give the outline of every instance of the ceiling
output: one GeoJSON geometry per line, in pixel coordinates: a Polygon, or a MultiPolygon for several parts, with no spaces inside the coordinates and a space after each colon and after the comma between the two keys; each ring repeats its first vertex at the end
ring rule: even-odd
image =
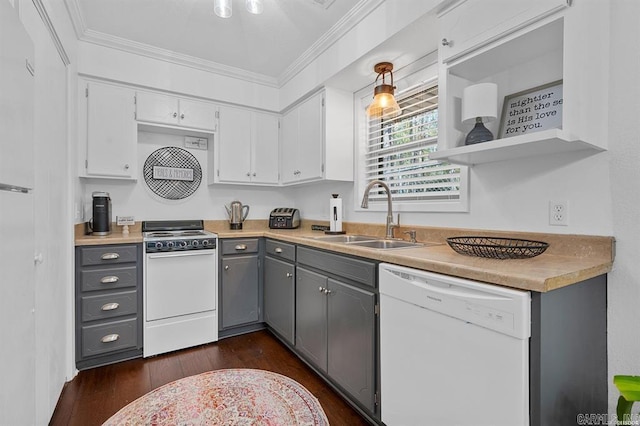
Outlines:
{"type": "Polygon", "coordinates": [[[252,15],[244,8],[244,0],[233,0],[233,16],[227,19],[218,18],[213,11],[213,0],[65,0],[79,39],[209,69],[275,85],[281,85],[295,74],[380,4],[384,0],[264,0],[264,12],[260,15],[252,15]]]}

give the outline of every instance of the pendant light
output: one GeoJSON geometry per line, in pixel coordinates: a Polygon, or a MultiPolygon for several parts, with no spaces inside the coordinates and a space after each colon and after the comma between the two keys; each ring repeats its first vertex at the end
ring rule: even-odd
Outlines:
{"type": "MultiPolygon", "coordinates": [[[[214,11],[216,15],[222,18],[230,18],[232,15],[232,0],[214,0],[214,11]]],[[[261,14],[264,8],[263,4],[263,0],[245,0],[245,4],[247,11],[253,14],[261,14]]]]}
{"type": "Polygon", "coordinates": [[[388,62],[384,62],[374,65],[374,71],[378,74],[375,80],[376,84],[381,75],[382,77],[382,82],[374,88],[374,94],[373,101],[368,107],[366,111],[368,116],[372,118],[381,118],[388,119],[396,117],[401,114],[402,111],[394,97],[395,86],[393,84],[393,73],[392,75],[393,64],[388,62]],[[390,74],[391,84],[385,84],[385,74],[390,74]]]}

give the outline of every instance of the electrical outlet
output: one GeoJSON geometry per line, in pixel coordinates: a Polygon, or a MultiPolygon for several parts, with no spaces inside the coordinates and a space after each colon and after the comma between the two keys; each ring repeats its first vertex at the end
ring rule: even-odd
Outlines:
{"type": "Polygon", "coordinates": [[[567,226],[569,217],[568,205],[568,201],[549,201],[549,224],[557,226],[567,226]]]}

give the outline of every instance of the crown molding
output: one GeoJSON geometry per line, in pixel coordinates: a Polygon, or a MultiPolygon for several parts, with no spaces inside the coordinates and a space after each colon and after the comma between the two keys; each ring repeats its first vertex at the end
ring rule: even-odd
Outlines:
{"type": "Polygon", "coordinates": [[[43,23],[48,31],[56,49],[64,65],[67,66],[71,63],[70,59],[55,29],[55,27],[43,3],[41,0],[31,0],[38,13],[43,23]]]}
{"type": "Polygon", "coordinates": [[[320,55],[386,0],[361,0],[319,39],[299,57],[278,77],[273,77],[183,54],[96,31],[88,29],[77,0],[64,0],[78,40],[160,60],[201,70],[239,79],[272,87],[280,88],[314,61],[320,55]]]}
{"type": "Polygon", "coordinates": [[[276,78],[207,60],[138,42],[107,34],[91,30],[85,30],[83,35],[79,40],[143,56],[197,69],[264,85],[274,87],[278,87],[276,78]]]}
{"type": "Polygon", "coordinates": [[[278,77],[279,86],[281,87],[293,78],[342,37],[352,29],[372,12],[382,4],[386,0],[362,0],[355,6],[299,57],[278,77]]]}

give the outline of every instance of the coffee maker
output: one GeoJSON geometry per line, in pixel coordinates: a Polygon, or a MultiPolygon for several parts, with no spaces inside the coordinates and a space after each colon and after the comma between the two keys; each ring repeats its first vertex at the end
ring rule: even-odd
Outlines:
{"type": "Polygon", "coordinates": [[[93,235],[100,236],[110,235],[111,231],[112,213],[111,200],[108,192],[92,192],[92,209],[93,215],[89,225],[93,235]]]}

